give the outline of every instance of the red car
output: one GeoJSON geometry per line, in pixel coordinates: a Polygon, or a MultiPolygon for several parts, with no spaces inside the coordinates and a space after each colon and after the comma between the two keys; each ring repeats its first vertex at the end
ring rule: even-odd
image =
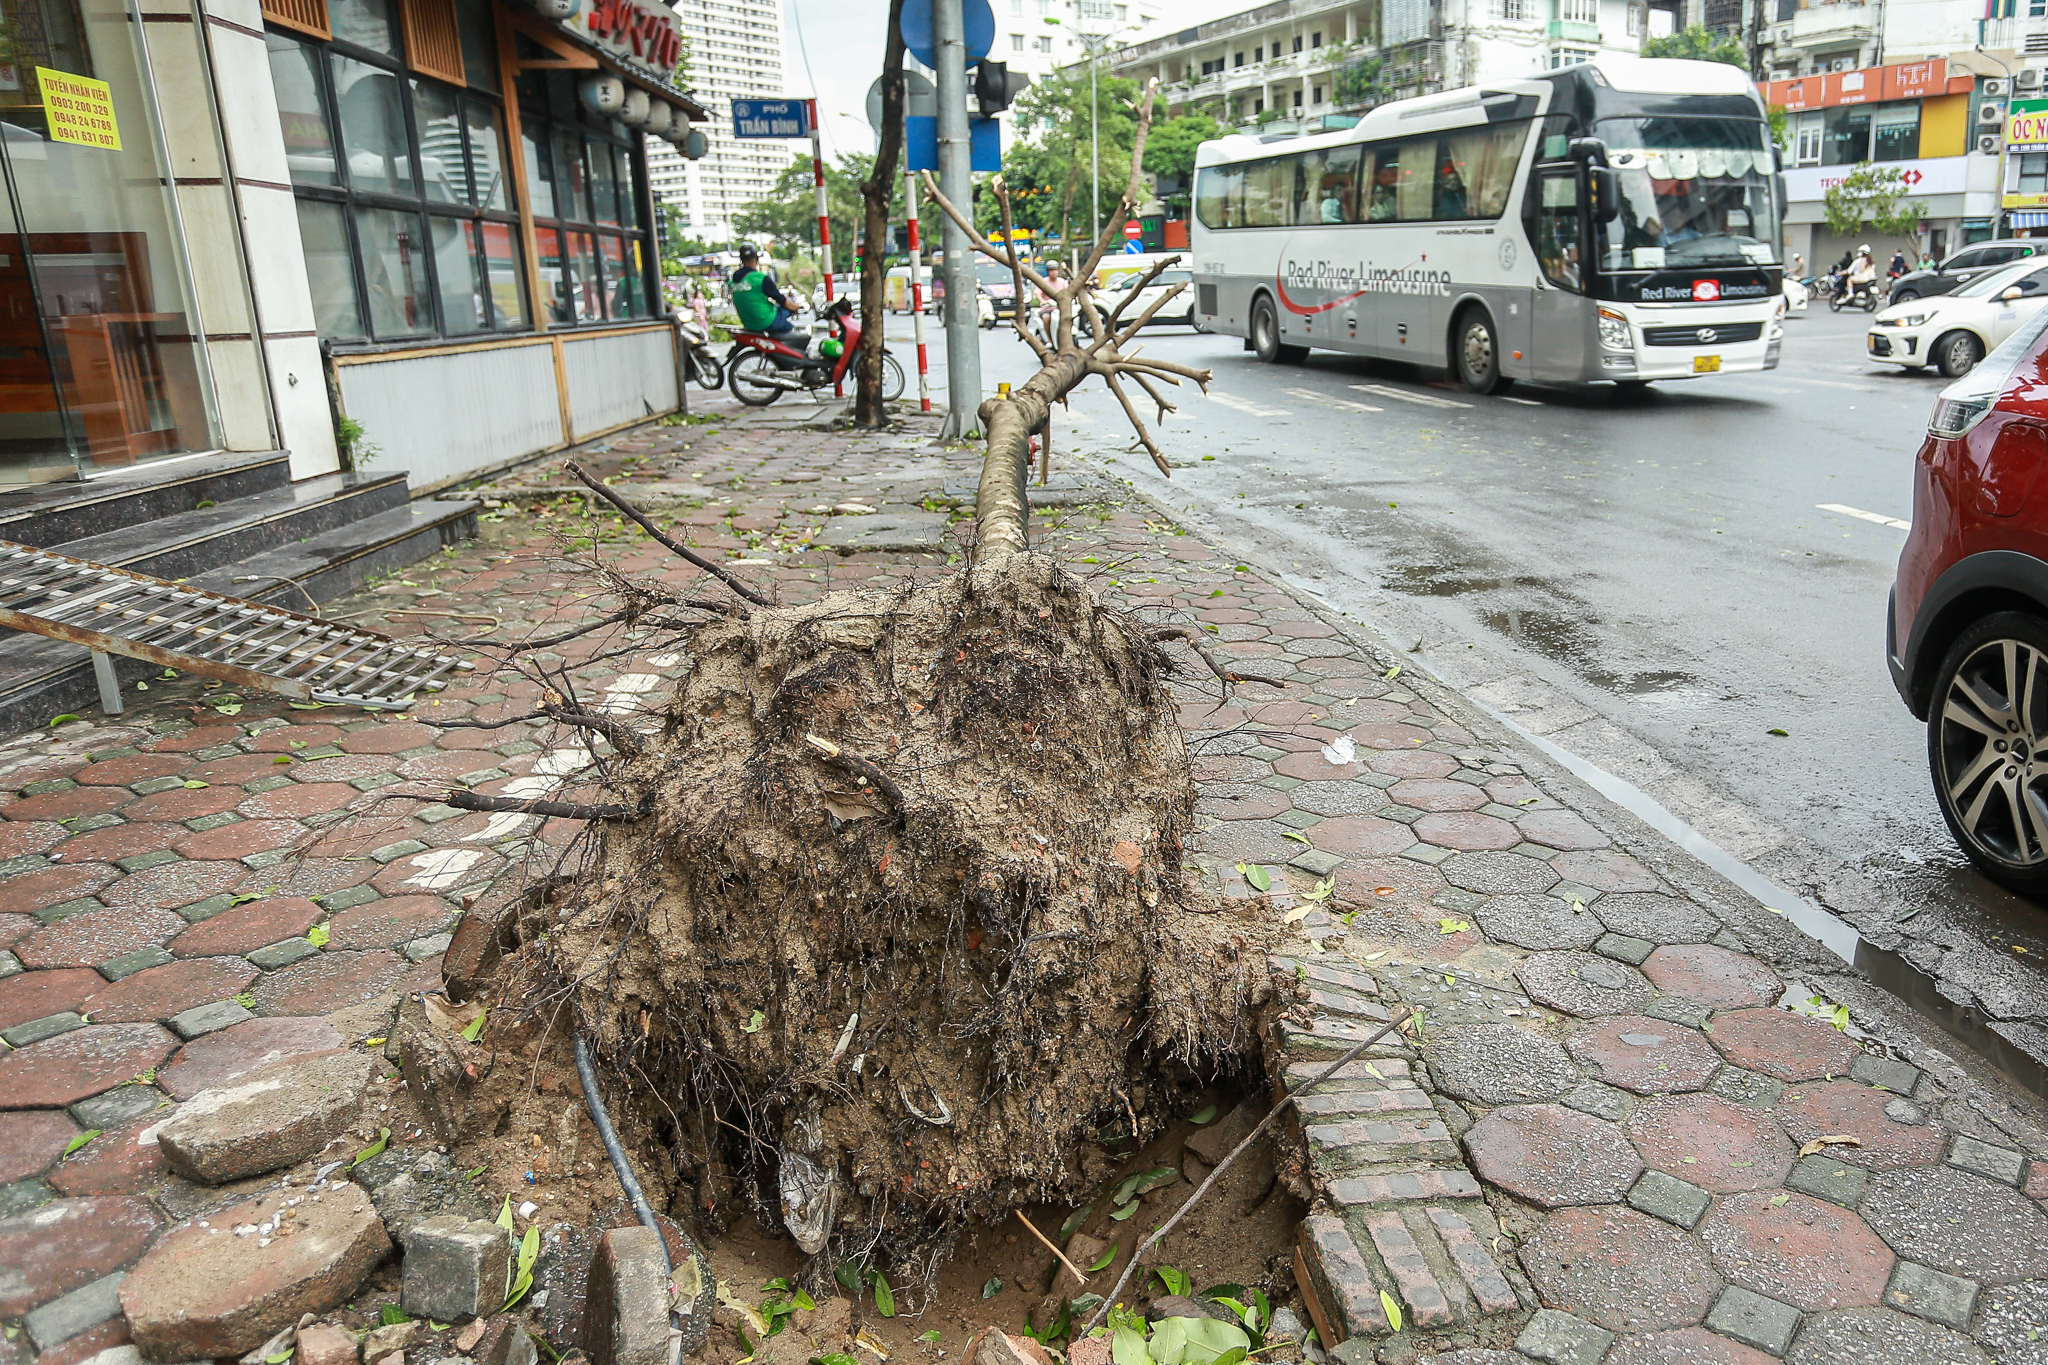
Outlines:
{"type": "Polygon", "coordinates": [[[1952,833],[1970,859],[1992,879],[2023,895],[2048,898],[2048,487],[2034,488],[2048,453],[2048,310],[2043,310],[1938,397],[1916,464],[1913,517],[1890,602],[1887,648],[1894,684],[1915,715],[1928,722],[1929,759],[1937,799],[1952,833]]]}

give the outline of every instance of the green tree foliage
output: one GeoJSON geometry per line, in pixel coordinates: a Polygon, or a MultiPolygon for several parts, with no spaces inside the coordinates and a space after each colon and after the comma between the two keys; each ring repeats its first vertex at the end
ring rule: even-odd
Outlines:
{"type": "MultiPolygon", "coordinates": [[[[1030,86],[1014,106],[1019,140],[1005,151],[1005,179],[1011,190],[1016,224],[1056,232],[1069,241],[1077,231],[1085,236],[1090,229],[1091,125],[1099,132],[1100,214],[1107,221],[1124,190],[1136,125],[1135,101],[1140,93],[1135,82],[1099,71],[1092,101],[1087,70],[1056,71],[1030,86]]],[[[997,217],[992,195],[983,194],[976,210],[978,225],[992,225],[997,217]]]]}
{"type": "Polygon", "coordinates": [[[1186,185],[1191,179],[1197,148],[1201,142],[1221,137],[1228,131],[1207,113],[1185,113],[1153,127],[1148,137],[1144,160],[1144,169],[1156,175],[1186,185]]]}
{"type": "Polygon", "coordinates": [[[1709,30],[1702,25],[1694,25],[1665,37],[1647,39],[1642,50],[1645,57],[1717,61],[1749,70],[1750,64],[1748,56],[1739,40],[1725,34],[1709,30]]]}
{"type": "Polygon", "coordinates": [[[1370,107],[1385,101],[1388,96],[1388,88],[1384,80],[1387,59],[1383,53],[1362,50],[1330,66],[1335,99],[1340,106],[1349,107],[1361,106],[1370,107]]]}
{"type": "Polygon", "coordinates": [[[1792,134],[1789,108],[1783,105],[1770,105],[1767,112],[1768,124],[1774,145],[1782,152],[1790,152],[1792,134]]]}
{"type": "MultiPolygon", "coordinates": [[[[734,230],[742,237],[773,246],[785,255],[796,247],[815,245],[817,218],[811,158],[806,153],[797,157],[781,172],[769,194],[742,207],[733,217],[734,230]]],[[[853,152],[826,166],[826,189],[835,268],[842,272],[853,268],[853,248],[863,211],[859,185],[872,171],[873,155],[853,152]]],[[[900,186],[892,201],[891,216],[900,222],[902,215],[900,186]]]]}
{"type": "Polygon", "coordinates": [[[1833,234],[1845,237],[1862,235],[1867,226],[1881,236],[1906,236],[1916,233],[1926,210],[1924,204],[1908,202],[1908,189],[1897,167],[1877,167],[1865,161],[1825,192],[1826,223],[1833,234]]]}

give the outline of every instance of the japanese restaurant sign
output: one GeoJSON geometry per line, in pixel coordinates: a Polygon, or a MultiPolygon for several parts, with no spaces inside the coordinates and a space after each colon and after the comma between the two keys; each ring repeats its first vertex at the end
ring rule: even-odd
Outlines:
{"type": "Polygon", "coordinates": [[[109,84],[102,81],[37,66],[36,72],[51,140],[108,150],[122,150],[109,84]]]}

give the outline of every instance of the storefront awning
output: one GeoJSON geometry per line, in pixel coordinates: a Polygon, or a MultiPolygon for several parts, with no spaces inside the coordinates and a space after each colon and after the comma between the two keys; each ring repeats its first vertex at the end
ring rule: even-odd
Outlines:
{"type": "Polygon", "coordinates": [[[2007,229],[2048,227],[2048,211],[2017,211],[2007,215],[2007,229]]]}

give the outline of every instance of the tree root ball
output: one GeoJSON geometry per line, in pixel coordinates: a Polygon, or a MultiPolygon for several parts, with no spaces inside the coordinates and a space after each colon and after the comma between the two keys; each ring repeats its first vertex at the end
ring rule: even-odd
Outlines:
{"type": "Polygon", "coordinates": [[[1160,1126],[1167,1085],[1255,1058],[1262,1007],[1275,998],[1257,926],[1182,875],[1196,797],[1166,656],[1143,630],[1046,556],[1019,554],[904,591],[837,594],[809,606],[757,610],[703,626],[662,732],[613,779],[611,795],[645,803],[643,819],[607,826],[570,901],[546,928],[550,967],[572,986],[576,1016],[642,1120],[672,1143],[686,1184],[692,1166],[726,1170],[767,1219],[779,1216],[804,1248],[906,1260],[938,1251],[967,1223],[1087,1192],[1080,1150],[1112,1127],[1140,1142],[1160,1126]],[[810,736],[881,769],[879,784],[831,760],[810,736]]]}

